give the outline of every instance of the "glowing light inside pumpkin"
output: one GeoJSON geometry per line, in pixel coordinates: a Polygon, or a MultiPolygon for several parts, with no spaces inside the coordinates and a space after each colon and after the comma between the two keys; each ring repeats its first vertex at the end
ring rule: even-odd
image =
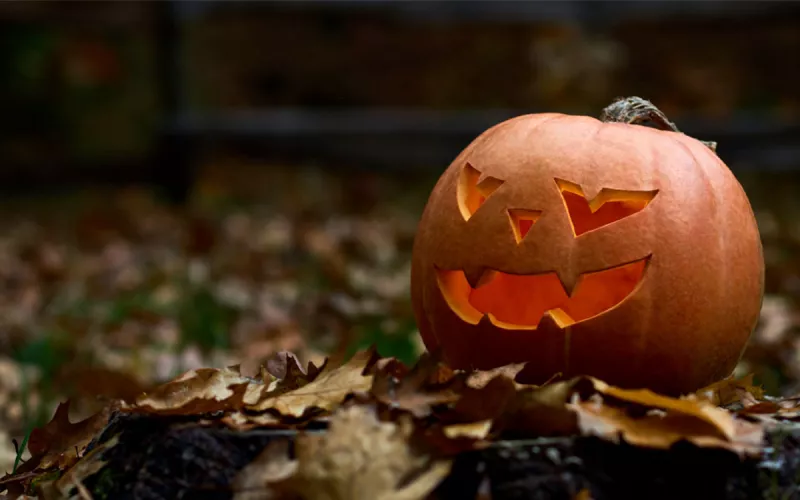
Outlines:
{"type": "Polygon", "coordinates": [[[481,172],[473,167],[471,164],[467,163],[461,170],[457,191],[457,198],[460,211],[465,221],[469,219],[478,209],[505,181],[489,176],[481,180],[481,172]]]}
{"type": "Polygon", "coordinates": [[[582,274],[571,296],[567,294],[566,290],[555,272],[530,275],[509,274],[493,270],[486,270],[474,289],[468,282],[462,270],[437,270],[439,287],[451,309],[465,321],[476,325],[485,314],[497,326],[508,329],[535,329],[546,313],[562,328],[588,319],[608,311],[624,301],[635,289],[642,279],[649,257],[631,263],[595,272],[582,274]]]}
{"type": "Polygon", "coordinates": [[[541,211],[521,209],[508,209],[508,214],[517,244],[521,242],[541,214],[541,211]]]}
{"type": "Polygon", "coordinates": [[[563,200],[569,214],[573,231],[576,237],[627,217],[644,209],[657,194],[658,190],[646,191],[629,191],[604,188],[591,200],[587,200],[583,191],[579,185],[560,179],[555,180],[561,192],[563,200]]]}

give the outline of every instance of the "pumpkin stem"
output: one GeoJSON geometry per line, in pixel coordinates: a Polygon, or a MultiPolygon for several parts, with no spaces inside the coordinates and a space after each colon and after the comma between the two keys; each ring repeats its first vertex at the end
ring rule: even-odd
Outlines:
{"type": "MultiPolygon", "coordinates": [[[[670,130],[678,133],[682,133],[673,122],[668,119],[664,113],[648,100],[633,96],[635,97],[618,98],[602,111],[601,118],[602,122],[613,122],[631,124],[644,124],[651,123],[661,130],[670,130]]],[[[716,153],[717,143],[713,141],[700,141],[716,153]]]]}

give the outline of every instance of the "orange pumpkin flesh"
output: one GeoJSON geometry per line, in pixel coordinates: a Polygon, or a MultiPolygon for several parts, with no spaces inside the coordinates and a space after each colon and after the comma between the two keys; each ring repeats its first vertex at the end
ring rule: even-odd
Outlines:
{"type": "Polygon", "coordinates": [[[618,304],[633,291],[643,275],[646,264],[646,258],[623,266],[583,275],[571,296],[567,294],[562,284],[554,273],[535,275],[517,275],[488,270],[484,275],[484,282],[474,289],[467,281],[463,271],[438,271],[439,288],[452,310],[468,323],[477,324],[486,313],[493,323],[508,329],[535,329],[548,311],[559,326],[563,327],[605,312],[618,304]]]}
{"type": "Polygon", "coordinates": [[[749,202],[734,175],[706,145],[683,134],[622,123],[605,123],[593,118],[555,114],[524,115],[497,125],[477,137],[450,165],[433,189],[417,230],[412,263],[412,300],[422,338],[429,350],[439,350],[454,368],[490,368],[514,362],[529,362],[521,377],[529,383],[541,383],[560,372],[565,378],[585,373],[622,387],[646,387],[667,394],[687,393],[732,373],[758,318],[763,290],[763,259],[759,235],[749,202]]]}

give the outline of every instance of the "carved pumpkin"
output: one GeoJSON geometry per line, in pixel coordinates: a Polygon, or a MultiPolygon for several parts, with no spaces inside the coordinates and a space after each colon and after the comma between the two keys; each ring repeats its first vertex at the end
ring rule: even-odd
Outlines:
{"type": "Polygon", "coordinates": [[[604,122],[591,117],[556,114],[529,114],[500,123],[481,134],[458,155],[436,184],[425,207],[414,242],[412,272],[412,300],[421,336],[429,351],[439,351],[453,368],[488,369],[510,363],[529,362],[520,377],[528,383],[542,383],[555,376],[591,375],[621,387],[644,387],[667,394],[688,393],[729,375],[739,359],[759,316],[763,291],[764,267],[760,237],[749,201],[733,174],[708,145],[676,131],[658,130],[635,123],[661,114],[652,106],[623,123],[604,122]]]}

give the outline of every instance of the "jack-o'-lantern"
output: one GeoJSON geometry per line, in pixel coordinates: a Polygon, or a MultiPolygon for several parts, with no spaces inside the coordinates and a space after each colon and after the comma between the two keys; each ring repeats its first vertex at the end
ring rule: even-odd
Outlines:
{"type": "Polygon", "coordinates": [[[531,114],[510,119],[483,132],[457,156],[435,185],[419,223],[413,250],[411,294],[415,314],[424,344],[457,369],[488,369],[511,363],[528,362],[520,378],[527,383],[543,383],[555,376],[590,375],[622,387],[644,387],[667,394],[687,393],[732,374],[758,319],[763,292],[764,268],[761,242],[751,206],[739,182],[710,145],[681,133],[652,104],[637,97],[619,101],[604,110],[604,119],[558,114],[531,114]],[[671,131],[644,126],[646,120],[671,131]]]}

